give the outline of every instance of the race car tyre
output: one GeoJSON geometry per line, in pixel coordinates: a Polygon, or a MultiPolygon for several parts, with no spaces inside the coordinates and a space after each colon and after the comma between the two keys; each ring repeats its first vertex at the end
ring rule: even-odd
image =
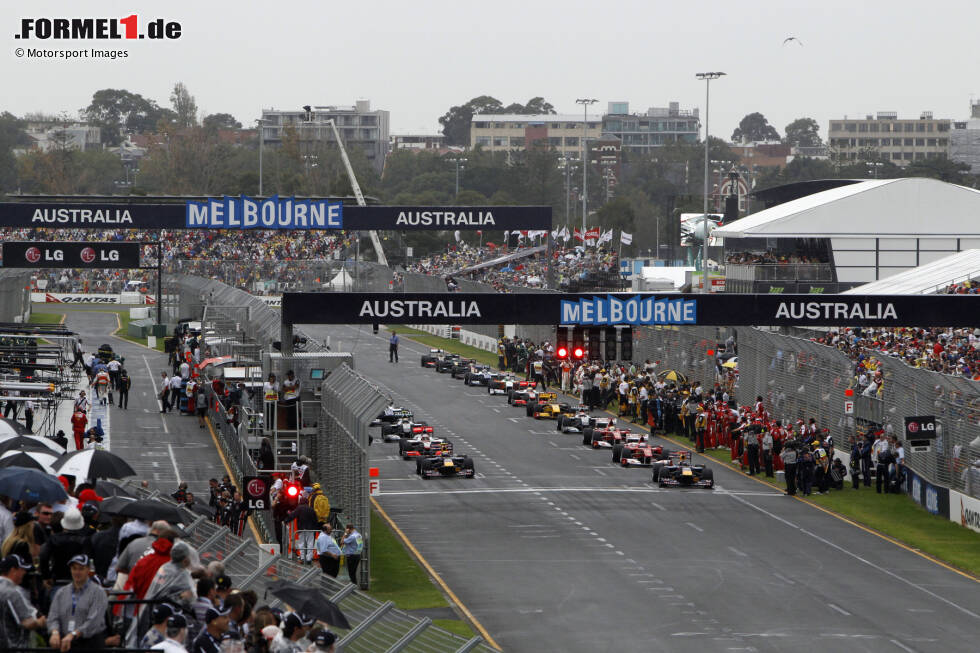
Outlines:
{"type": "Polygon", "coordinates": [[[469,456],[465,456],[463,460],[462,469],[465,471],[469,471],[473,473],[468,475],[465,477],[471,478],[475,478],[475,468],[473,460],[469,456]]]}
{"type": "Polygon", "coordinates": [[[622,454],[624,447],[622,444],[614,444],[612,451],[612,463],[620,463],[622,459],[622,454]]]}
{"type": "Polygon", "coordinates": [[[653,467],[652,478],[652,482],[659,483],[660,479],[660,474],[663,467],[662,465],[656,465],[653,467]]]}
{"type": "Polygon", "coordinates": [[[703,481],[710,481],[709,489],[713,489],[714,485],[713,484],[713,469],[704,469],[702,473],[701,477],[703,481]]]}
{"type": "Polygon", "coordinates": [[[560,414],[556,422],[556,427],[557,431],[562,432],[564,427],[564,416],[560,414]]]}
{"type": "Polygon", "coordinates": [[[399,455],[400,457],[404,457],[405,451],[405,442],[401,440],[399,440],[399,455]]]}
{"type": "Polygon", "coordinates": [[[526,407],[526,416],[529,417],[533,417],[534,412],[533,408],[529,403],[526,407]]]}
{"type": "Polygon", "coordinates": [[[507,393],[507,397],[508,397],[507,401],[509,405],[513,405],[513,391],[511,391],[507,393]]]}
{"type": "Polygon", "coordinates": [[[422,476],[422,461],[417,459],[416,464],[416,474],[420,476],[422,476]]]}
{"type": "Polygon", "coordinates": [[[592,437],[594,429],[590,428],[585,428],[583,431],[583,445],[588,446],[592,446],[592,437]]]}

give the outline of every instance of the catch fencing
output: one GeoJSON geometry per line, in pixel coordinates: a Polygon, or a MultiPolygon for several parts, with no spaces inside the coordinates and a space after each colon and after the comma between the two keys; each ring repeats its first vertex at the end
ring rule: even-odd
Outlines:
{"type": "MultiPolygon", "coordinates": [[[[279,608],[280,602],[267,592],[271,582],[281,579],[296,582],[321,592],[339,607],[351,625],[351,630],[330,628],[339,635],[337,651],[352,653],[406,652],[411,653],[464,653],[470,651],[489,653],[496,651],[479,637],[467,639],[434,626],[429,618],[416,616],[398,609],[390,602],[380,602],[341,578],[335,579],[324,574],[317,565],[310,566],[278,556],[272,556],[264,552],[252,537],[237,537],[226,527],[220,526],[202,516],[184,526],[185,540],[197,550],[202,564],[220,560],[236,589],[256,591],[260,602],[279,608]]],[[[168,497],[144,489],[135,481],[127,481],[124,485],[128,491],[142,498],[152,498],[173,504],[168,497]]]]}
{"type": "Polygon", "coordinates": [[[370,422],[385,409],[389,398],[374,385],[344,363],[332,371],[321,386],[321,412],[316,435],[308,446],[316,476],[333,505],[343,509],[345,521],[354,524],[365,538],[365,549],[358,580],[361,587],[368,588],[370,578],[369,554],[371,545],[368,451],[370,422]]]}
{"type": "Polygon", "coordinates": [[[838,451],[847,453],[859,435],[872,435],[879,429],[904,441],[904,417],[934,415],[937,422],[937,436],[928,452],[915,452],[905,443],[906,466],[929,482],[978,497],[980,489],[969,484],[969,464],[980,457],[980,443],[975,444],[980,423],[980,382],[909,366],[901,360],[885,355],[871,357],[870,365],[880,367],[884,382],[880,395],[864,396],[856,386],[856,362],[837,348],[814,341],[820,333],[795,330],[791,336],[774,329],[747,327],[726,330],[712,327],[643,327],[634,329],[634,360],[658,361],[658,371],[675,370],[709,388],[734,379],[734,374],[722,367],[718,354],[726,350],[725,343],[730,333],[736,337],[738,373],[734,396],[739,405],[753,405],[760,395],[772,416],[783,421],[814,418],[819,428],[829,431],[838,451]],[[845,412],[847,402],[851,403],[851,412],[845,412]]]}
{"type": "Polygon", "coordinates": [[[31,271],[26,269],[0,269],[0,322],[7,322],[28,321],[31,310],[30,284],[31,280],[31,271]]]}

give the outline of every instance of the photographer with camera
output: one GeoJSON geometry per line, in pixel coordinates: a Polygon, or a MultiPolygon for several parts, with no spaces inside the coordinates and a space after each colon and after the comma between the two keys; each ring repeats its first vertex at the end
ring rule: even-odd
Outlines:
{"type": "Polygon", "coordinates": [[[872,453],[876,462],[875,475],[876,479],[875,481],[876,493],[882,493],[883,484],[885,493],[889,492],[887,481],[889,474],[889,468],[895,461],[894,453],[890,449],[889,443],[883,431],[878,431],[878,437],[872,447],[872,453]]]}
{"type": "Polygon", "coordinates": [[[784,466],[785,481],[787,487],[786,494],[792,496],[796,496],[796,490],[798,451],[798,442],[794,437],[785,441],[782,449],[779,454],[784,466]]]}

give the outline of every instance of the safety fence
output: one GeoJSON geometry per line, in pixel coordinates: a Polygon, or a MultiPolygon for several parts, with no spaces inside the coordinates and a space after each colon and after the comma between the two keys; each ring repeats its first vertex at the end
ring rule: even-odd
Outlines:
{"type": "Polygon", "coordinates": [[[883,391],[865,397],[856,387],[856,362],[836,348],[813,341],[817,334],[796,330],[791,336],[774,329],[744,327],[728,330],[711,327],[642,327],[634,330],[634,360],[658,361],[658,371],[675,370],[709,388],[736,378],[722,364],[729,334],[737,341],[737,379],[734,396],[739,405],[753,405],[760,395],[772,416],[786,420],[815,419],[818,426],[832,434],[838,452],[848,452],[858,435],[872,435],[879,430],[904,440],[904,417],[934,415],[938,433],[928,452],[914,451],[905,443],[906,466],[926,481],[976,497],[980,496],[980,488],[971,478],[971,463],[980,458],[980,382],[908,366],[897,358],[883,355],[866,362],[882,369],[883,391]]]}
{"type": "MultiPolygon", "coordinates": [[[[325,575],[317,565],[311,566],[280,556],[273,556],[263,551],[253,538],[237,536],[228,529],[201,516],[183,526],[186,541],[197,550],[202,564],[220,561],[236,589],[256,591],[260,603],[278,607],[281,603],[267,591],[273,581],[283,579],[302,584],[323,593],[341,609],[351,626],[350,630],[332,628],[339,636],[337,651],[356,653],[400,652],[425,653],[440,653],[476,651],[486,653],[496,650],[477,637],[466,639],[437,627],[426,617],[418,617],[398,609],[390,602],[379,602],[350,583],[325,575]]],[[[143,498],[151,498],[170,503],[170,499],[156,491],[151,492],[139,486],[138,482],[128,481],[125,488],[143,498]]]]}
{"type": "Polygon", "coordinates": [[[22,269],[0,269],[0,322],[6,322],[27,321],[30,317],[31,305],[30,287],[31,279],[31,270],[22,269]]]}
{"type": "Polygon", "coordinates": [[[333,370],[321,386],[321,409],[316,436],[303,448],[311,451],[312,467],[332,505],[343,509],[344,520],[355,525],[364,537],[366,551],[358,578],[360,586],[367,589],[370,577],[369,552],[371,545],[368,451],[370,422],[381,413],[388,403],[388,397],[374,385],[344,363],[333,370]]]}

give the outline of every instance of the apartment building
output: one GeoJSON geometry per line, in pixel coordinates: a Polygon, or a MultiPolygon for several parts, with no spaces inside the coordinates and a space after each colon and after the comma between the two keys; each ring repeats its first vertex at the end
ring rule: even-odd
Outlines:
{"type": "Polygon", "coordinates": [[[897,165],[904,166],[916,160],[950,156],[950,133],[953,122],[949,119],[936,119],[930,111],[923,111],[917,119],[899,119],[896,112],[879,112],[875,115],[868,115],[862,119],[837,119],[830,121],[828,142],[830,152],[844,160],[855,160],[879,155],[897,165]]]}
{"type": "Polygon", "coordinates": [[[312,150],[319,144],[335,142],[333,131],[327,121],[334,121],[348,151],[352,151],[356,148],[361,150],[379,173],[383,168],[385,159],[390,147],[389,134],[389,112],[385,110],[371,110],[370,100],[358,100],[354,106],[315,106],[292,110],[262,109],[261,136],[264,146],[281,144],[285,130],[294,128],[302,148],[312,150]]]}
{"type": "Polygon", "coordinates": [[[600,138],[602,134],[602,118],[597,115],[586,122],[583,115],[558,114],[521,115],[517,114],[475,114],[472,118],[470,132],[470,148],[479,146],[485,150],[494,152],[503,151],[523,150],[538,142],[550,148],[554,148],[562,156],[576,160],[581,156],[583,132],[588,141],[600,138]]]}
{"type": "Polygon", "coordinates": [[[668,107],[653,107],[640,114],[629,114],[629,102],[608,102],[607,113],[602,120],[603,131],[617,137],[621,141],[623,151],[643,153],[670,143],[697,143],[699,136],[699,109],[681,110],[678,102],[670,102],[668,107]]]}
{"type": "Polygon", "coordinates": [[[971,103],[971,117],[967,120],[954,122],[951,133],[950,158],[954,161],[970,165],[972,174],[980,174],[980,102],[971,103]]]}

